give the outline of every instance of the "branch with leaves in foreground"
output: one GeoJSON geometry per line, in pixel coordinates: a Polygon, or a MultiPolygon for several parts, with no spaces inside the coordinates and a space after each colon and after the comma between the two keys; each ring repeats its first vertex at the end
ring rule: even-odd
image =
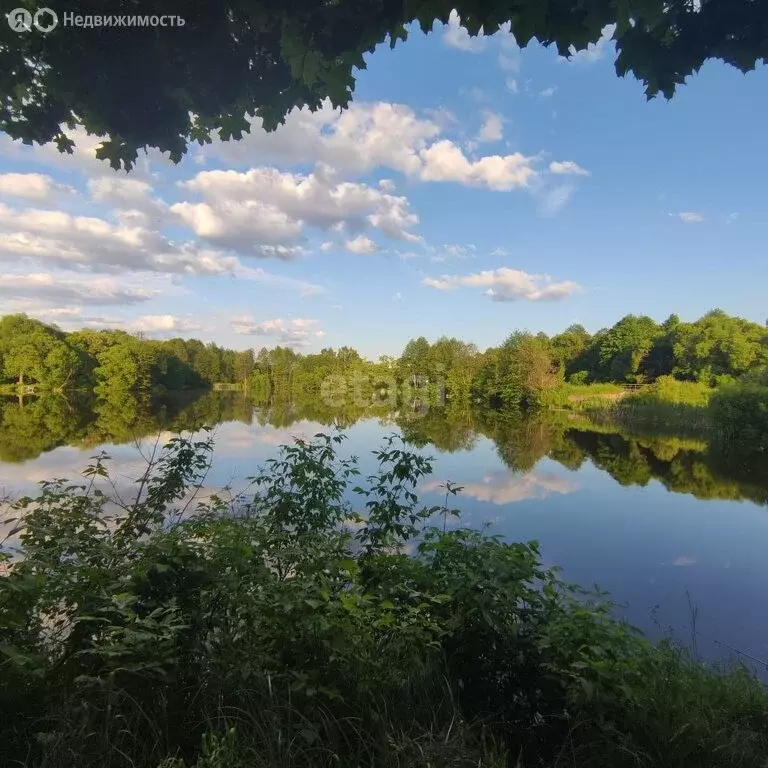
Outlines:
{"type": "MultiPolygon", "coordinates": [[[[648,98],[660,93],[668,97],[709,59],[720,59],[746,73],[768,56],[768,5],[754,0],[538,0],[411,0],[357,0],[353,2],[242,0],[167,3],[160,9],[148,0],[93,2],[62,0],[54,7],[60,23],[49,31],[15,32],[8,23],[0,24],[0,130],[26,143],[54,143],[61,152],[72,152],[74,143],[67,130],[78,126],[105,139],[96,154],[116,168],[132,168],[141,149],[157,148],[178,163],[192,142],[209,143],[213,134],[224,140],[239,139],[250,130],[249,115],[257,116],[267,130],[274,130],[293,108],[317,109],[326,99],[335,107],[347,107],[354,93],[355,71],[366,68],[365,55],[387,41],[391,47],[406,39],[414,24],[429,33],[436,21],[446,23],[454,8],[471,35],[492,34],[508,24],[521,47],[534,39],[566,56],[597,41],[609,26],[617,49],[616,72],[621,76],[631,73],[643,82],[648,98]]],[[[39,5],[31,0],[19,0],[18,6],[34,15],[39,5]]]]}

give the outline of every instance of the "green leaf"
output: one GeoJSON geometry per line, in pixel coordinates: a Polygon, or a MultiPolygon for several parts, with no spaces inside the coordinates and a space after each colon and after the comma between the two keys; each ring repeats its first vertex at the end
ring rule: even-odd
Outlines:
{"type": "Polygon", "coordinates": [[[301,77],[302,81],[307,85],[313,85],[317,80],[321,62],[321,57],[319,53],[313,51],[309,51],[303,56],[303,61],[301,77]]]}

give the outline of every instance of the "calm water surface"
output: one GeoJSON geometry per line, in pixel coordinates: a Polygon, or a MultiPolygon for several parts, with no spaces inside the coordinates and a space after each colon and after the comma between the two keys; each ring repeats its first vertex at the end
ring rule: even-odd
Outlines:
{"type": "Polygon", "coordinates": [[[728,645],[759,659],[768,660],[768,618],[764,609],[768,586],[768,468],[762,467],[725,468],[701,441],[676,435],[630,435],[560,413],[533,421],[511,416],[433,410],[414,414],[335,413],[307,406],[258,407],[237,395],[209,393],[193,402],[159,404],[127,400],[111,403],[66,403],[60,399],[0,402],[0,490],[15,496],[34,491],[37,482],[55,477],[74,477],[97,451],[104,450],[114,459],[116,471],[126,481],[140,472],[143,463],[139,451],[155,441],[158,431],[169,437],[178,430],[215,423],[216,456],[206,484],[212,488],[243,485],[256,468],[296,435],[310,436],[337,421],[347,428],[342,453],[358,455],[364,475],[376,466],[371,451],[393,432],[402,435],[413,449],[434,457],[434,475],[419,488],[425,504],[443,503],[439,485],[448,479],[465,487],[457,501],[463,526],[488,524],[492,531],[512,540],[539,540],[546,563],[561,565],[566,579],[609,590],[625,616],[654,637],[671,629],[682,641],[691,638],[691,603],[696,606],[698,649],[707,656],[729,656],[728,645]]]}

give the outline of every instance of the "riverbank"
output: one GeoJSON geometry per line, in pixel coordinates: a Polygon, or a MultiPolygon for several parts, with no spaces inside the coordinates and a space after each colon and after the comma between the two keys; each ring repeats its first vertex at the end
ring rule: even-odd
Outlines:
{"type": "Polygon", "coordinates": [[[446,487],[446,506],[423,508],[414,493],[432,470],[429,461],[390,441],[377,454],[380,471],[361,483],[338,434],[285,448],[254,480],[255,498],[210,499],[190,518],[173,513],[191,504],[186,491],[202,484],[213,443],[177,440],[155,461],[139,503],[123,503],[125,514],[109,527],[99,524],[109,500],[95,492],[107,467],[97,460],[84,486],[49,485],[39,499],[19,510],[24,557],[0,583],[0,753],[5,764],[168,768],[325,767],[537,766],[699,768],[756,768],[768,752],[768,693],[743,669],[711,669],[671,643],[653,645],[610,616],[610,604],[569,587],[543,564],[536,544],[505,543],[478,531],[443,527],[461,491],[446,487]],[[341,500],[359,482],[357,516],[341,500]]]}
{"type": "Polygon", "coordinates": [[[768,451],[768,372],[758,371],[751,375],[716,388],[701,383],[678,381],[669,377],[661,377],[654,383],[621,397],[606,400],[605,385],[565,386],[554,391],[544,402],[546,406],[570,410],[584,415],[597,424],[611,424],[628,429],[650,429],[660,434],[685,435],[710,439],[722,448],[743,453],[760,454],[768,451]]]}

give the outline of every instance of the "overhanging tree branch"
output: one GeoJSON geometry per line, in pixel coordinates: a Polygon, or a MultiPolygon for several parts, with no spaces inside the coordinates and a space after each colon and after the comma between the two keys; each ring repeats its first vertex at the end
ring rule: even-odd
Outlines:
{"type": "MultiPolygon", "coordinates": [[[[183,19],[183,27],[65,26],[64,17],[157,17],[158,7],[148,0],[63,0],[55,6],[60,23],[46,34],[34,29],[20,34],[9,23],[0,23],[0,130],[26,143],[55,143],[61,151],[72,152],[73,144],[65,129],[80,125],[90,133],[106,137],[97,154],[116,168],[131,168],[140,149],[157,148],[178,163],[192,141],[207,143],[215,133],[225,140],[238,139],[251,128],[247,116],[257,115],[267,130],[274,130],[293,107],[319,108],[326,99],[335,107],[346,107],[353,96],[356,69],[365,68],[364,54],[387,42],[392,46],[407,38],[407,25],[415,23],[428,33],[436,21],[446,23],[454,7],[471,35],[492,34],[507,22],[521,47],[535,39],[566,56],[597,41],[606,26],[615,25],[617,75],[633,74],[643,82],[648,98],[661,94],[667,97],[708,59],[720,59],[746,72],[768,57],[768,2],[761,0],[367,0],[230,0],[226,2],[170,0],[162,6],[163,15],[183,19]]],[[[36,1],[19,0],[19,6],[36,11],[36,1]]]]}

